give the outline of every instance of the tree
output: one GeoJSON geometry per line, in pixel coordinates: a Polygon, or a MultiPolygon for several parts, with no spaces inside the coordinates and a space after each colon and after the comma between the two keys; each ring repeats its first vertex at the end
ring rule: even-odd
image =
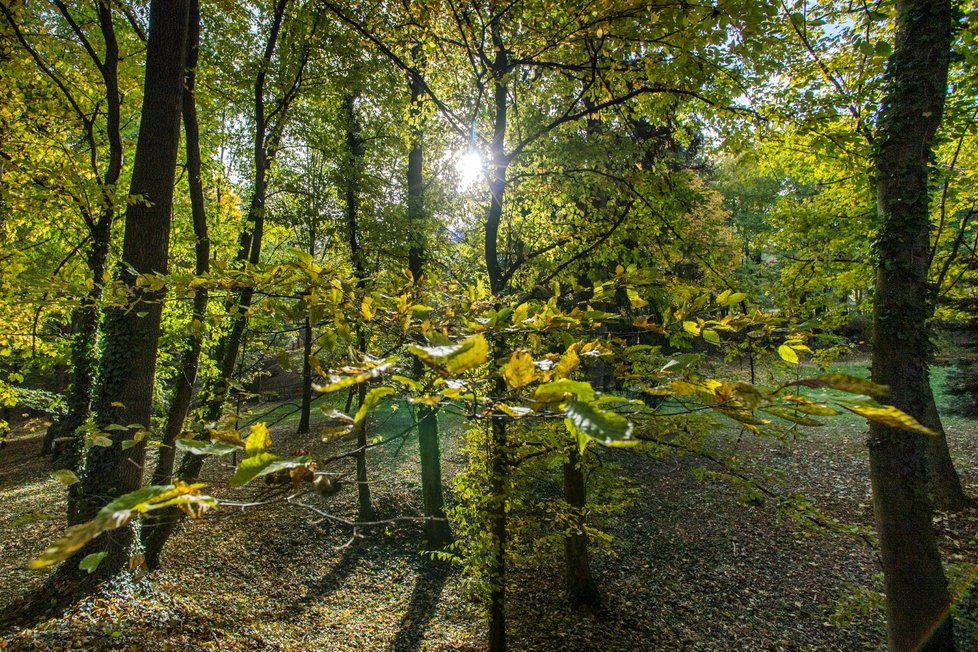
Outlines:
{"type": "MultiPolygon", "coordinates": [[[[887,90],[878,129],[878,147],[875,158],[880,220],[874,322],[872,379],[889,387],[892,403],[923,423],[930,423],[933,400],[928,373],[929,331],[927,324],[933,312],[933,297],[927,281],[930,226],[928,176],[934,135],[941,121],[946,93],[953,18],[950,1],[905,0],[899,3],[895,46],[886,71],[887,90]]],[[[935,539],[927,487],[928,473],[927,446],[920,437],[872,422],[869,443],[874,509],[886,585],[889,649],[895,652],[910,650],[954,650],[947,584],[935,539]]]]}
{"type": "MultiPolygon", "coordinates": [[[[190,0],[153,0],[151,6],[143,105],[126,216],[122,260],[117,276],[121,301],[111,307],[106,316],[104,350],[102,354],[95,406],[96,422],[102,430],[113,424],[126,426],[112,430],[110,446],[93,446],[88,450],[81,479],[77,523],[92,519],[105,504],[105,497],[114,498],[140,488],[145,452],[145,432],[150,422],[164,287],[154,279],[167,272],[170,225],[182,102],[190,0]]],[[[58,574],[69,579],[80,577],[79,561],[89,554],[106,553],[96,573],[98,578],[109,577],[124,568],[129,559],[132,531],[127,527],[101,536],[64,563],[58,574]]]]}

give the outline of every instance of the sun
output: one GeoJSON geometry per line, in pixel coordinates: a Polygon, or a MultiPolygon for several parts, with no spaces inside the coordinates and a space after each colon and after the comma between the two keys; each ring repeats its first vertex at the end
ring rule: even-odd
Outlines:
{"type": "Polygon", "coordinates": [[[458,176],[458,184],[459,190],[464,191],[470,190],[477,185],[482,180],[484,169],[482,158],[479,152],[474,149],[469,149],[459,158],[458,158],[455,165],[458,176]]]}

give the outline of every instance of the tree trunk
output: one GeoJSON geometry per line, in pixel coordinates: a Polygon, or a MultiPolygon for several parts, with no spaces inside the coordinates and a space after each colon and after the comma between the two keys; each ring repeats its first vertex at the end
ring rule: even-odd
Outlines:
{"type": "MultiPolygon", "coordinates": [[[[152,0],[150,7],[150,31],[148,40],[143,105],[129,196],[143,199],[128,204],[121,265],[117,276],[133,296],[130,306],[108,310],[105,323],[105,348],[101,359],[99,385],[94,406],[97,424],[103,428],[111,424],[137,424],[149,428],[164,290],[137,285],[136,274],[167,273],[170,223],[176,166],[190,0],[152,0]]],[[[140,487],[145,453],[144,441],[124,450],[121,442],[133,439],[136,429],[110,430],[112,446],[89,449],[82,478],[77,520],[90,520],[110,500],[140,487]]],[[[126,566],[132,541],[132,529],[123,527],[101,535],[59,567],[58,575],[68,579],[83,577],[77,563],[86,555],[100,550],[107,553],[94,575],[100,578],[110,577],[126,566]]]]}
{"type": "MultiPolygon", "coordinates": [[[[356,275],[360,299],[364,299],[364,291],[366,287],[366,266],[360,243],[360,233],[358,225],[359,199],[362,171],[362,162],[365,151],[365,144],[360,134],[360,128],[355,109],[356,94],[350,93],[344,99],[343,104],[346,135],[347,161],[344,178],[345,207],[348,233],[348,242],[352,264],[356,275]]],[[[356,470],[359,504],[359,521],[375,521],[376,513],[372,506],[367,474],[366,455],[366,425],[362,424],[357,430],[356,470]]],[[[366,333],[362,325],[357,325],[357,345],[361,354],[366,355],[366,333]]],[[[361,383],[358,387],[358,407],[363,404],[366,393],[366,385],[361,383]]]]}
{"type": "Polygon", "coordinates": [[[302,393],[299,423],[297,429],[297,434],[305,434],[309,432],[310,427],[312,396],[312,367],[310,360],[312,356],[313,332],[311,321],[307,315],[303,327],[303,357],[302,380],[302,393]]]}
{"type": "MultiPolygon", "coordinates": [[[[199,50],[200,28],[200,12],[197,0],[191,0],[190,20],[189,24],[185,84],[182,101],[187,171],[195,245],[195,271],[198,277],[208,273],[210,251],[202,181],[199,130],[196,111],[195,90],[195,76],[199,50]]],[[[182,431],[193,397],[202,343],[208,296],[207,287],[198,287],[194,293],[190,332],[187,348],[182,357],[176,376],[174,394],[167,416],[159,455],[151,484],[168,484],[172,475],[175,457],[175,441],[182,431]]]]}
{"type": "Polygon", "coordinates": [[[586,530],[586,482],[584,470],[584,461],[575,442],[569,448],[567,461],[563,464],[564,499],[572,511],[571,532],[565,537],[565,573],[566,587],[571,603],[577,606],[594,607],[600,602],[600,595],[589,564],[588,541],[586,530]]]}
{"type": "MultiPolygon", "coordinates": [[[[927,284],[929,233],[928,165],[935,131],[940,124],[946,91],[952,19],[949,0],[904,0],[898,3],[898,27],[895,46],[886,71],[887,91],[879,128],[879,147],[876,155],[878,206],[881,223],[877,243],[879,259],[876,283],[872,379],[890,387],[889,402],[921,421],[926,421],[931,400],[928,366],[929,336],[928,321],[932,314],[932,294],[927,284]]],[[[869,440],[873,501],[885,580],[889,650],[899,652],[922,649],[948,651],[954,648],[948,588],[934,534],[927,485],[926,445],[921,436],[871,423],[869,440]]]]}
{"type": "MultiPolygon", "coordinates": [[[[422,494],[424,514],[428,519],[425,526],[427,546],[432,550],[444,549],[452,540],[451,529],[445,515],[437,411],[429,406],[419,405],[417,415],[422,494]]],[[[407,210],[412,240],[409,252],[408,264],[416,288],[420,289],[424,281],[425,251],[427,244],[425,217],[423,163],[424,159],[423,140],[423,125],[418,124],[412,128],[407,174],[408,196],[407,210]]],[[[419,77],[411,76],[409,80],[413,118],[420,120],[423,113],[424,88],[419,77]]],[[[420,382],[424,374],[424,364],[415,357],[412,370],[415,378],[420,382]]],[[[420,45],[411,50],[416,59],[422,57],[420,45]]]]}
{"type": "MultiPolygon", "coordinates": [[[[111,232],[116,213],[115,190],[122,170],[123,148],[121,132],[121,98],[118,79],[119,50],[114,28],[112,9],[110,3],[98,3],[98,20],[104,45],[103,62],[94,61],[100,72],[104,83],[106,108],[106,136],[108,140],[108,162],[102,177],[102,201],[97,220],[89,222],[91,242],[86,261],[92,280],[92,287],[86,294],[72,316],[74,335],[70,352],[71,378],[66,401],[68,412],[49,427],[42,444],[42,455],[55,454],[59,447],[56,440],[66,438],[66,443],[62,450],[61,467],[76,470],[80,462],[82,445],[74,433],[83,425],[90,415],[101,314],[99,306],[102,297],[111,239],[111,232]]],[[[69,491],[69,522],[74,504],[73,491],[69,491]]],[[[92,157],[93,172],[97,172],[97,156],[92,157]]],[[[89,130],[90,146],[95,149],[95,143],[89,130]]]]}
{"type": "MultiPolygon", "coordinates": [[[[265,81],[289,0],[277,0],[268,39],[254,87],[255,133],[253,146],[254,156],[254,182],[247,218],[247,225],[240,235],[236,263],[243,264],[259,264],[262,244],[268,174],[276,153],[277,137],[268,138],[268,125],[265,109],[265,81]]],[[[217,376],[201,393],[208,398],[202,410],[201,419],[204,424],[220,420],[230,386],[247,323],[247,314],[255,294],[253,287],[245,287],[228,302],[229,324],[228,330],[218,343],[216,355],[218,366],[217,376]]],[[[163,547],[185,514],[177,508],[159,509],[144,519],[143,545],[146,564],[151,569],[158,568],[163,547]]],[[[199,475],[206,457],[187,453],[181,460],[176,475],[182,481],[194,481],[199,475]]],[[[279,121],[283,120],[287,105],[279,105],[279,121]]]]}

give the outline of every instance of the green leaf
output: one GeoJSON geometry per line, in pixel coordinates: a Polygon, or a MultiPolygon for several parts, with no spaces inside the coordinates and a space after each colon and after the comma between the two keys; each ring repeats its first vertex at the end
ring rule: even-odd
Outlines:
{"type": "Polygon", "coordinates": [[[220,456],[242,451],[242,447],[226,442],[217,441],[208,443],[201,440],[189,439],[181,439],[175,441],[176,449],[182,451],[196,455],[205,456],[209,455],[220,456]]]}
{"type": "Polygon", "coordinates": [[[51,475],[63,485],[67,487],[80,482],[80,481],[76,474],[70,470],[66,469],[60,469],[52,471],[51,475]]]}
{"type": "Polygon", "coordinates": [[[892,405],[877,406],[864,404],[839,404],[844,408],[869,420],[889,427],[918,433],[931,436],[938,436],[938,433],[918,422],[915,418],[892,405]]]}
{"type": "Polygon", "coordinates": [[[593,440],[609,446],[613,441],[630,440],[633,429],[633,425],[621,415],[599,409],[588,403],[571,399],[563,409],[566,416],[565,425],[570,433],[576,436],[582,454],[589,440],[593,440]]]}
{"type": "Polygon", "coordinates": [[[374,407],[385,397],[396,393],[394,389],[390,387],[377,387],[368,392],[354,417],[354,425],[359,426],[364,422],[370,410],[374,407]]]}
{"type": "Polygon", "coordinates": [[[541,403],[555,403],[562,402],[571,396],[580,401],[589,402],[595,400],[595,392],[589,383],[565,379],[554,381],[554,382],[543,384],[537,387],[534,396],[534,400],[541,403]]]}
{"type": "Polygon", "coordinates": [[[244,459],[238,466],[230,482],[231,486],[236,487],[243,486],[258,477],[273,473],[283,469],[289,469],[311,463],[311,458],[304,456],[288,459],[282,459],[272,453],[261,453],[244,459]]]}
{"type": "Polygon", "coordinates": [[[93,553],[86,556],[81,560],[78,566],[79,570],[86,570],[89,574],[95,571],[102,561],[108,554],[107,552],[99,552],[97,553],[93,553]]]}
{"type": "Polygon", "coordinates": [[[715,330],[709,329],[704,329],[702,332],[702,338],[707,342],[716,345],[721,345],[721,340],[718,334],[715,330]]]}
{"type": "Polygon", "coordinates": [[[797,353],[790,346],[783,344],[778,347],[777,351],[780,357],[787,362],[793,364],[799,364],[799,359],[797,353]]]}

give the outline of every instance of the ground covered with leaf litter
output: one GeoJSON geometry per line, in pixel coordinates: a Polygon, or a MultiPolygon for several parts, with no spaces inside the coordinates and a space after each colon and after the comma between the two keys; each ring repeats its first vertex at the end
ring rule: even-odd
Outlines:
{"type": "MultiPolygon", "coordinates": [[[[745,497],[742,489],[693,476],[712,463],[692,456],[657,459],[622,451],[602,451],[602,461],[634,489],[633,506],[603,522],[613,541],[610,553],[596,553],[592,562],[603,593],[603,606],[592,611],[570,609],[563,597],[559,547],[552,546],[519,556],[511,575],[508,618],[510,647],[515,650],[878,650],[885,646],[880,570],[875,551],[857,536],[812,531],[779,516],[771,501],[745,497]]],[[[224,509],[190,525],[172,540],[162,572],[120,580],[56,618],[27,629],[2,633],[1,650],[482,650],[485,630],[481,613],[471,598],[471,587],[459,570],[419,554],[420,528],[400,525],[371,531],[351,543],[349,529],[311,525],[312,513],[277,504],[244,510],[224,509]]],[[[864,424],[851,418],[786,443],[744,435],[730,453],[785,474],[771,488],[805,492],[814,497],[821,512],[846,524],[869,525],[871,517],[864,424]]],[[[23,431],[0,454],[0,493],[4,505],[0,575],[0,604],[8,604],[45,580],[45,573],[26,570],[26,560],[39,553],[61,528],[62,490],[37,454],[39,435],[23,431]]],[[[372,449],[369,461],[376,505],[383,519],[420,513],[416,440],[405,439],[372,449]]],[[[937,519],[958,602],[960,649],[978,649],[975,627],[977,602],[967,589],[978,559],[978,519],[974,512],[937,519]]],[[[950,418],[949,443],[970,494],[978,493],[978,454],[973,442],[978,423],[950,418]]],[[[337,444],[308,444],[287,422],[272,430],[276,448],[287,453],[300,445],[319,457],[335,452],[337,444]]],[[[446,423],[444,465],[448,477],[464,464],[461,443],[462,422],[446,423]]],[[[315,505],[351,519],[357,513],[355,492],[347,491],[315,505]]],[[[205,473],[215,486],[227,478],[229,470],[212,464],[205,473]]]]}

